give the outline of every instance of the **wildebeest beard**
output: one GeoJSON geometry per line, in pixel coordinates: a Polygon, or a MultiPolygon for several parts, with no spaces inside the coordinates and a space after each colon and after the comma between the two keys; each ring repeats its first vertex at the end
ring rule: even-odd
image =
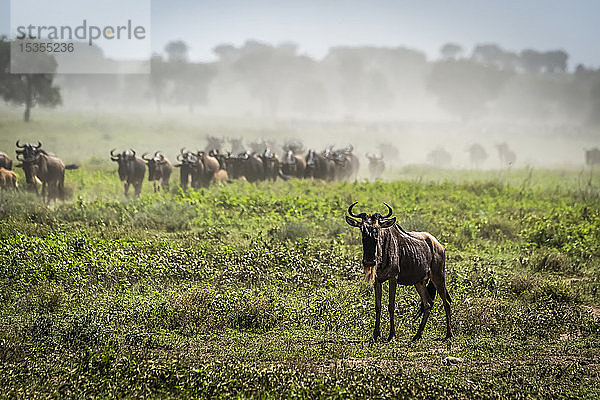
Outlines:
{"type": "Polygon", "coordinates": [[[365,276],[367,280],[370,284],[373,284],[376,276],[377,268],[381,263],[381,255],[382,253],[381,244],[377,234],[377,228],[373,227],[364,227],[362,232],[363,254],[363,260],[362,260],[365,276]]]}

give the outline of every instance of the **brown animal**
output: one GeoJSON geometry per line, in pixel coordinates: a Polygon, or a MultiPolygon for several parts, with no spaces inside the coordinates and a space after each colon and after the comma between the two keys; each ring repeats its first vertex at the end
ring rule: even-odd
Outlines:
{"type": "Polygon", "coordinates": [[[596,148],[594,148],[590,150],[585,150],[585,161],[586,165],[590,166],[590,167],[596,164],[600,164],[600,149],[596,148]]]}
{"type": "Polygon", "coordinates": [[[161,153],[158,150],[153,157],[146,158],[147,153],[142,154],[142,159],[146,162],[148,169],[148,180],[153,183],[155,193],[161,189],[169,191],[169,181],[173,170],[173,166],[169,160],[161,153]]]}
{"type": "MultiPolygon", "coordinates": [[[[36,183],[42,182],[42,199],[47,203],[56,198],[64,201],[64,181],[65,167],[62,161],[56,157],[47,153],[38,147],[36,151],[31,157],[25,157],[21,154],[17,154],[17,159],[22,162],[15,167],[23,168],[26,177],[26,181],[31,187],[35,187],[37,192],[36,183]]],[[[70,164],[69,169],[74,169],[78,167],[70,164]]]]}
{"type": "Polygon", "coordinates": [[[0,168],[3,168],[7,170],[12,170],[12,161],[9,156],[5,153],[4,152],[0,152],[0,168]]]}
{"type": "Polygon", "coordinates": [[[426,232],[405,232],[396,222],[396,217],[390,219],[392,212],[392,208],[384,203],[388,209],[388,214],[384,215],[376,213],[370,215],[365,213],[354,214],[352,210],[356,202],[349,206],[346,220],[349,225],[360,229],[362,234],[363,254],[362,263],[369,282],[374,283],[375,295],[376,323],[373,333],[373,341],[380,337],[380,326],[382,287],[382,283],[389,280],[389,301],[388,310],[390,318],[390,329],[388,341],[395,339],[394,317],[396,284],[407,285],[414,285],[421,298],[422,320],[413,341],[420,339],[432,307],[436,292],[441,296],[446,316],[446,339],[452,338],[451,322],[450,297],[445,286],[445,249],[432,235],[426,232]]]}
{"type": "Polygon", "coordinates": [[[369,161],[369,169],[371,180],[379,179],[385,170],[385,163],[381,154],[375,155],[371,155],[367,153],[366,156],[369,161]]]}
{"type": "Polygon", "coordinates": [[[288,150],[281,163],[281,170],[284,175],[291,177],[304,178],[306,167],[306,160],[300,155],[294,154],[292,150],[288,150]]]}
{"type": "Polygon", "coordinates": [[[213,178],[215,173],[220,170],[220,164],[218,159],[214,155],[218,154],[218,151],[213,150],[212,155],[209,154],[203,151],[199,151],[196,155],[203,165],[204,173],[200,177],[200,181],[203,186],[207,187],[210,183],[213,178]]]}
{"type": "Polygon", "coordinates": [[[2,167],[0,167],[0,189],[6,190],[7,189],[13,189],[18,190],[18,181],[17,176],[14,171],[9,170],[2,167]]]}
{"type": "Polygon", "coordinates": [[[124,193],[126,197],[128,196],[129,186],[133,184],[135,197],[138,197],[141,193],[146,167],[144,160],[135,156],[136,152],[132,149],[126,150],[119,154],[114,154],[114,148],[110,152],[111,160],[118,163],[118,172],[120,180],[124,187],[124,193]]]}

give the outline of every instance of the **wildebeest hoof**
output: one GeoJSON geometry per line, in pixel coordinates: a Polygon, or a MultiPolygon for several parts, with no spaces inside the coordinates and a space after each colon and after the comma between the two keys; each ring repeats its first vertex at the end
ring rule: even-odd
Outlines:
{"type": "Polygon", "coordinates": [[[446,366],[457,366],[464,361],[463,360],[462,358],[453,357],[449,356],[442,360],[442,364],[446,366]]]}

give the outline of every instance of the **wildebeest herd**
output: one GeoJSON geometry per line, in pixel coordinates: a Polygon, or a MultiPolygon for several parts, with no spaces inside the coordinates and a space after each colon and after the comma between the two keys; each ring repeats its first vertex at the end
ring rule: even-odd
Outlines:
{"type": "MultiPolygon", "coordinates": [[[[247,149],[240,139],[230,139],[231,151],[223,151],[224,139],[208,136],[208,145],[202,150],[193,151],[181,148],[176,157],[176,163],[172,164],[160,150],[153,154],[145,153],[138,157],[134,149],[128,149],[116,154],[114,148],[110,152],[110,159],[118,163],[118,174],[124,188],[125,197],[129,195],[129,187],[133,184],[135,197],[140,195],[147,168],[149,181],[153,182],[154,191],[169,190],[169,182],[174,168],[179,168],[179,183],[184,191],[209,186],[212,181],[229,182],[235,178],[251,182],[270,180],[298,178],[303,179],[317,179],[327,181],[356,181],[360,163],[352,145],[336,149],[331,145],[320,151],[310,149],[306,151],[301,141],[289,141],[281,147],[261,140],[253,141],[247,149]]],[[[22,144],[16,141],[16,157],[19,162],[15,167],[23,168],[26,182],[26,188],[39,194],[38,188],[41,184],[41,196],[47,202],[54,199],[64,199],[64,180],[65,170],[79,168],[74,164],[66,165],[55,155],[44,150],[41,142],[22,144]]],[[[12,171],[13,162],[6,153],[0,152],[0,189],[18,189],[17,175],[12,171]]],[[[382,154],[366,154],[370,180],[380,179],[386,167],[382,154]]],[[[600,149],[594,148],[585,152],[585,162],[589,167],[600,163],[600,149]]],[[[480,166],[483,152],[479,145],[473,145],[470,149],[473,166],[480,166]],[[473,162],[473,154],[480,156],[473,162]]],[[[502,153],[509,164],[514,160],[514,155],[505,144],[496,147],[506,150],[502,153]]]]}
{"type": "MultiPolygon", "coordinates": [[[[238,139],[232,141],[232,151],[225,152],[220,148],[223,142],[212,138],[207,149],[194,151],[181,148],[174,165],[158,150],[152,157],[145,153],[138,158],[134,149],[128,149],[116,154],[114,148],[110,153],[111,159],[118,163],[118,171],[120,179],[124,186],[125,195],[128,195],[129,186],[133,185],[136,197],[140,192],[147,165],[149,175],[148,180],[154,182],[154,190],[168,189],[170,177],[174,168],[179,168],[179,183],[184,191],[209,186],[212,181],[222,181],[227,182],[233,179],[241,179],[249,182],[266,181],[275,181],[279,178],[285,180],[293,178],[308,179],[319,179],[330,181],[356,180],[360,164],[358,157],[353,152],[353,146],[349,145],[338,150],[330,146],[320,152],[310,149],[305,155],[303,146],[297,142],[287,143],[277,152],[264,142],[251,144],[251,150],[246,150],[238,139]]],[[[385,168],[381,156],[373,160],[379,164],[371,175],[374,180],[380,177],[385,168]]]]}

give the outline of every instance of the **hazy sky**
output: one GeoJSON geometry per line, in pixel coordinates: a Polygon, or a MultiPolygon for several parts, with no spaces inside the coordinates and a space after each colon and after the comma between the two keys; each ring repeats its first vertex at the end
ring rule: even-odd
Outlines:
{"type": "MultiPolygon", "coordinates": [[[[207,61],[215,59],[212,50],[217,44],[226,43],[241,45],[249,38],[275,44],[286,41],[298,43],[301,52],[319,58],[325,55],[329,47],[336,45],[357,45],[402,46],[421,50],[427,53],[429,59],[437,58],[441,46],[449,41],[460,44],[469,51],[477,43],[496,43],[508,50],[518,51],[528,47],[539,51],[562,49],[569,53],[571,67],[580,62],[590,67],[600,68],[600,45],[596,42],[599,35],[600,0],[396,0],[216,0],[152,0],[152,48],[159,53],[168,41],[179,38],[190,45],[190,54],[193,59],[207,61]]],[[[10,0],[0,0],[0,33],[9,33],[10,0]]]]}

